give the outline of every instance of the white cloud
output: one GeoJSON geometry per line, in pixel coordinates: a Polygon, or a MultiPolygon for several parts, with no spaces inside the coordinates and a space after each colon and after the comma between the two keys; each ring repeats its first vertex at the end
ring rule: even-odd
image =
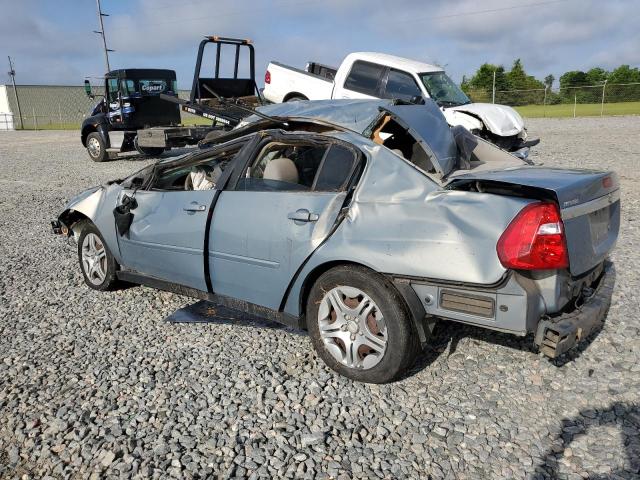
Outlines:
{"type": "MultiPolygon", "coordinates": [[[[521,58],[529,72],[541,77],[549,73],[559,74],[570,69],[587,69],[598,64],[610,69],[621,62],[638,65],[640,34],[636,26],[640,12],[637,0],[612,0],[605,2],[574,0],[508,9],[503,8],[545,2],[541,0],[492,0],[430,1],[408,0],[392,3],[387,0],[326,0],[274,0],[268,3],[251,0],[186,0],[182,2],[151,0],[130,1],[127,13],[117,13],[111,0],[103,0],[105,10],[115,9],[105,20],[109,44],[116,51],[111,58],[115,66],[153,66],[176,69],[182,86],[190,83],[197,45],[205,34],[252,38],[256,45],[258,78],[271,59],[300,66],[310,59],[337,64],[349,51],[366,50],[382,51],[443,64],[458,81],[463,73],[470,74],[483,62],[502,63],[508,68],[515,58],[521,58]],[[468,14],[485,10],[496,10],[491,12],[468,14]]],[[[16,56],[23,82],[48,82],[78,83],[83,75],[96,74],[104,69],[99,37],[92,33],[96,20],[93,2],[83,1],[56,7],[74,9],[74,22],[68,22],[51,12],[52,4],[43,0],[0,1],[0,54],[16,56]]]]}

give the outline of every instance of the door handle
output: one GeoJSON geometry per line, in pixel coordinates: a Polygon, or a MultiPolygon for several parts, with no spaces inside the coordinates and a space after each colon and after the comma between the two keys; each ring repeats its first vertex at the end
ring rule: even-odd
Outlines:
{"type": "Polygon", "coordinates": [[[189,205],[184,207],[183,210],[187,212],[202,212],[206,210],[206,206],[204,205],[198,204],[198,203],[194,201],[189,204],[189,205]]]}
{"type": "Polygon", "coordinates": [[[299,209],[296,211],[288,214],[288,219],[292,220],[298,225],[309,222],[315,222],[319,220],[319,215],[314,213],[310,213],[307,209],[299,209]]]}

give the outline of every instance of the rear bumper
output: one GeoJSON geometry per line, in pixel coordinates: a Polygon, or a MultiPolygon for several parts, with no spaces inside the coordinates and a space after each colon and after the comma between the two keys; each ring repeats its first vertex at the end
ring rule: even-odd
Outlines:
{"type": "Polygon", "coordinates": [[[615,270],[612,264],[607,262],[591,296],[580,306],[571,312],[552,317],[543,318],[538,324],[534,341],[535,344],[543,354],[551,358],[558,357],[577,345],[591,334],[601,328],[610,305],[615,279],[615,270]]]}

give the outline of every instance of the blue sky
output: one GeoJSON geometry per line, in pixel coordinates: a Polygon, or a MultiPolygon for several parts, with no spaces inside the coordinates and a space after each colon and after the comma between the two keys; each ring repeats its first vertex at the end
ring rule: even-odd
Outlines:
{"type": "MultiPolygon", "coordinates": [[[[259,84],[270,59],[302,67],[309,59],[337,65],[347,53],[354,51],[380,51],[442,65],[456,81],[472,73],[484,62],[503,64],[508,68],[515,58],[521,58],[528,72],[542,78],[551,72],[557,79],[563,71],[598,66],[610,69],[622,64],[640,66],[640,0],[459,0],[395,0],[270,0],[102,0],[103,11],[111,15],[104,20],[108,43],[115,51],[110,58],[112,68],[131,67],[171,68],[177,71],[180,88],[189,88],[192,78],[197,45],[205,34],[252,38],[256,49],[256,68],[259,84]]],[[[95,0],[0,0],[0,62],[6,63],[7,54],[14,58],[18,84],[81,84],[85,76],[101,76],[105,70],[100,37],[91,31],[98,29],[95,0]]],[[[8,81],[5,68],[0,75],[0,84],[8,81]]]]}

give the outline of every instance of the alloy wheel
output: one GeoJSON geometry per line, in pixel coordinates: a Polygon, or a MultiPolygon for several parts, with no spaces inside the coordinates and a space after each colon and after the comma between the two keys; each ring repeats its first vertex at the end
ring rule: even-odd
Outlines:
{"type": "Polygon", "coordinates": [[[318,316],[319,332],[326,348],[337,361],[350,368],[365,370],[372,368],[380,362],[385,354],[387,343],[387,330],[385,321],[381,311],[372,299],[364,292],[357,288],[349,286],[337,286],[325,294],[320,302],[318,316]]]}
{"type": "Polygon", "coordinates": [[[84,238],[82,246],[82,264],[85,273],[90,282],[94,285],[100,285],[105,281],[107,272],[107,258],[105,246],[99,236],[90,232],[84,238]]]}

